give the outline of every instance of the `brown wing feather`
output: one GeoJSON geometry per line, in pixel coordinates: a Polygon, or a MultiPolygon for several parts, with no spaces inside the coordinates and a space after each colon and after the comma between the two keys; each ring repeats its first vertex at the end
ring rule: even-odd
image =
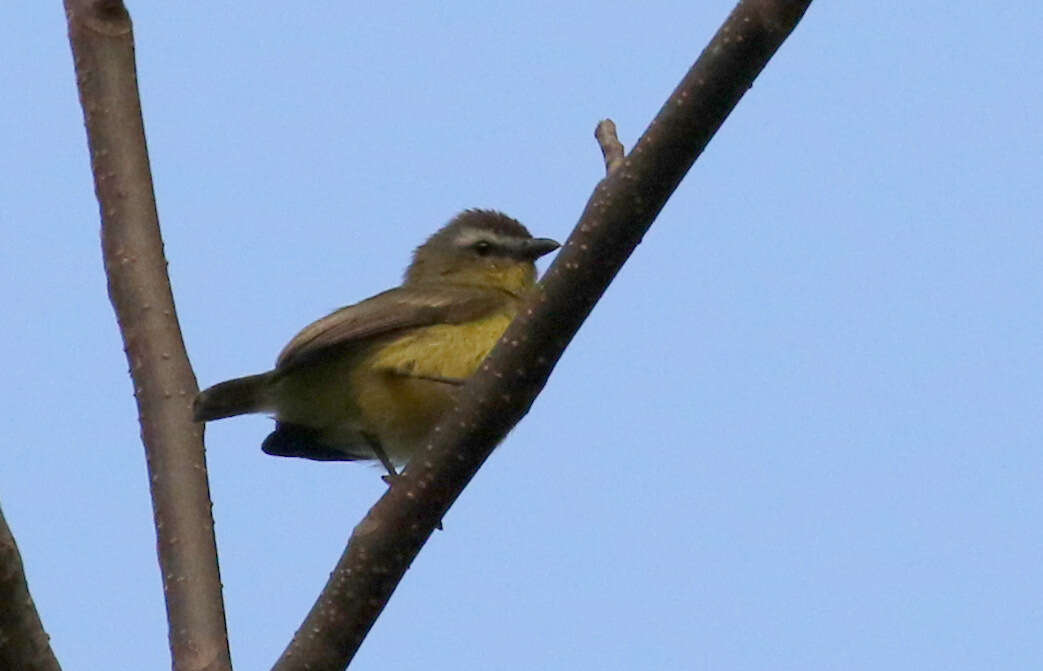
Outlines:
{"type": "Polygon", "coordinates": [[[355,304],[340,309],[306,327],[287,344],[277,359],[276,370],[281,371],[320,358],[334,350],[362,342],[400,330],[442,323],[460,323],[480,318],[503,304],[504,298],[501,292],[474,287],[432,286],[412,286],[392,289],[355,304]]]}

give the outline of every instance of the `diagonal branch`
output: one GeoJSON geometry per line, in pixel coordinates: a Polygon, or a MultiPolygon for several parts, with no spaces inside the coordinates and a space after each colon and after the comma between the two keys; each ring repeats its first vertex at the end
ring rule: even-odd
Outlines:
{"type": "Polygon", "coordinates": [[[24,671],[61,671],[49,643],[49,638],[44,629],[28,589],[19,552],[13,536],[3,516],[0,511],[0,669],[20,669],[24,671]]]}
{"type": "Polygon", "coordinates": [[[192,421],[191,403],[198,386],[187,358],[175,312],[160,235],[137,86],[132,27],[128,13],[120,0],[64,0],[80,98],[84,113],[95,185],[101,212],[103,253],[110,297],[120,326],[132,378],[149,472],[159,556],[168,616],[170,645],[175,669],[217,671],[231,668],[216,551],[201,426],[192,421]]]}
{"type": "Polygon", "coordinates": [[[413,457],[402,478],[397,480],[357,526],[328,583],[274,669],[334,670],[346,667],[409,566],[444,514],[495,446],[530,407],[569,341],[649,227],[679,182],[776,50],[799,22],[811,0],[741,0],[627,157],[614,166],[609,158],[609,175],[596,187],[573,233],[541,282],[541,290],[534,295],[474,377],[462,389],[460,404],[441,422],[425,452],[413,457]]]}

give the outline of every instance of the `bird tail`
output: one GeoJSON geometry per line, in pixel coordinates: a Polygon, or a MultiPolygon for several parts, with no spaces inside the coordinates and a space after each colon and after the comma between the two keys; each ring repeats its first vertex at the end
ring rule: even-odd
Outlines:
{"type": "Polygon", "coordinates": [[[266,392],[267,384],[270,378],[270,372],[233,379],[220,383],[198,393],[193,405],[193,416],[195,421],[204,422],[244,414],[267,411],[266,392]]]}

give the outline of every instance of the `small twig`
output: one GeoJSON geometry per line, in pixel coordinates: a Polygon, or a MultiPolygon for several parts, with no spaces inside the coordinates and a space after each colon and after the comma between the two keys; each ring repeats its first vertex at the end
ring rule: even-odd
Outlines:
{"type": "Polygon", "coordinates": [[[0,511],[0,669],[20,669],[24,671],[60,671],[59,665],[49,644],[49,639],[43,627],[27,586],[18,547],[0,511]]]}
{"type": "Polygon", "coordinates": [[[619,141],[615,124],[611,119],[605,119],[596,124],[595,135],[603,154],[607,177],[612,174],[622,164],[625,154],[624,145],[619,141]]]}

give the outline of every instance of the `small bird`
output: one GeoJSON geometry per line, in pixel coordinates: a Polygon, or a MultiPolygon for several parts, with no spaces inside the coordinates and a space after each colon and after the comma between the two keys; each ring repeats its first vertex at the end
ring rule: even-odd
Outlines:
{"type": "Polygon", "coordinates": [[[473,374],[508,326],[536,280],[535,260],[561,246],[554,239],[533,238],[523,224],[497,211],[471,209],[460,213],[416,250],[400,286],[338,310],[302,329],[279,354],[274,370],[222,382],[199,393],[194,402],[194,420],[203,422],[250,413],[271,413],[276,421],[275,430],[263,441],[262,449],[266,454],[329,461],[379,459],[391,476],[417,451],[444,413],[452,407],[456,389],[473,374]]]}

